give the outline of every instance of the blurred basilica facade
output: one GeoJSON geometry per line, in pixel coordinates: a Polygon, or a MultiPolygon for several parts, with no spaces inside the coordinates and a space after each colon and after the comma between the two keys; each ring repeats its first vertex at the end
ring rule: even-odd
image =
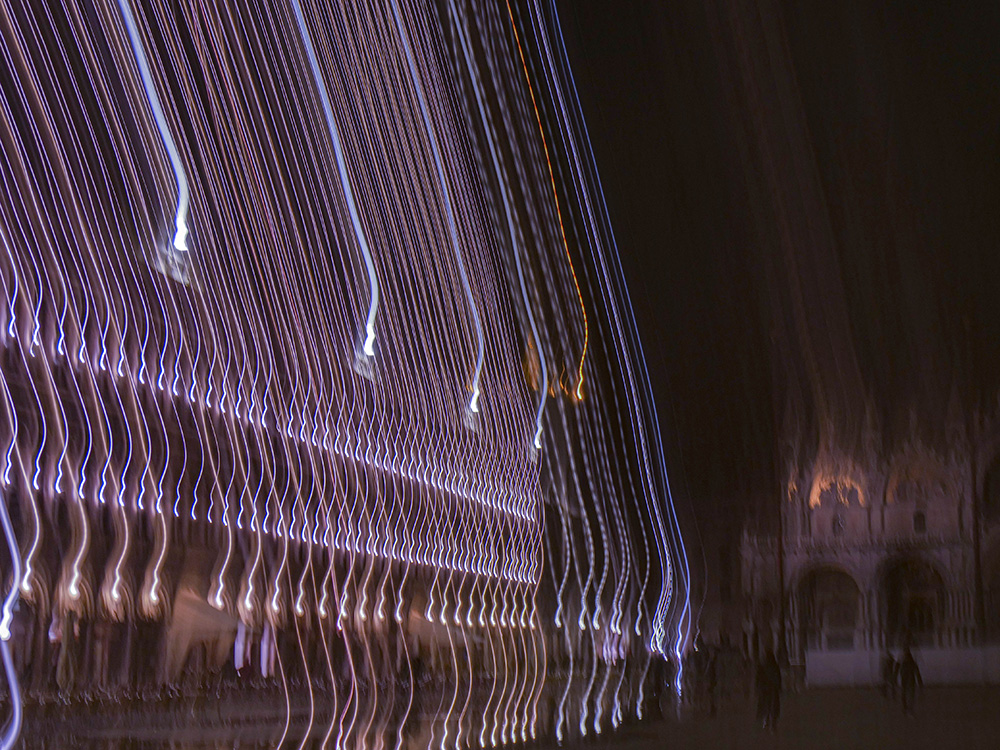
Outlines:
{"type": "Polygon", "coordinates": [[[895,653],[912,646],[931,681],[949,683],[991,682],[1000,680],[1000,421],[977,416],[965,419],[952,409],[946,431],[935,441],[910,438],[888,455],[882,455],[874,429],[849,452],[822,446],[807,457],[790,442],[778,523],[764,533],[747,528],[742,535],[741,554],[744,640],[751,653],[772,647],[811,684],[870,684],[877,679],[879,658],[885,649],[895,653]]]}

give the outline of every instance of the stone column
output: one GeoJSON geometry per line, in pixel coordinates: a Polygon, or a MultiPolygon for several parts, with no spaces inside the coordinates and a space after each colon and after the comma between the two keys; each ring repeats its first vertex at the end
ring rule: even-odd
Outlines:
{"type": "Polygon", "coordinates": [[[859,591],[857,605],[857,611],[855,623],[854,647],[856,651],[859,647],[865,649],[870,648],[871,642],[871,630],[869,620],[869,597],[867,591],[859,591]]]}
{"type": "Polygon", "coordinates": [[[788,610],[788,617],[789,621],[787,630],[789,641],[789,653],[794,655],[797,662],[803,657],[803,651],[801,642],[801,638],[798,597],[794,594],[789,597],[788,610]]]}
{"type": "Polygon", "coordinates": [[[867,592],[867,596],[869,601],[869,613],[870,643],[872,648],[880,650],[887,645],[887,641],[878,592],[877,588],[867,592]]]}

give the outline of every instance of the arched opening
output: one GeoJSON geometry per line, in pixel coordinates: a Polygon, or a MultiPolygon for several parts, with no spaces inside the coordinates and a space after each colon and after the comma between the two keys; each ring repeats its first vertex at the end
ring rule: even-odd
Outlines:
{"type": "Polygon", "coordinates": [[[926,562],[915,558],[898,561],[887,567],[883,580],[883,592],[885,607],[885,630],[888,643],[898,645],[930,645],[936,642],[942,623],[945,594],[944,582],[936,570],[926,562]]]}
{"type": "Polygon", "coordinates": [[[810,649],[836,650],[853,649],[860,611],[859,600],[859,587],[851,576],[843,570],[832,568],[822,568],[813,571],[803,578],[798,589],[800,629],[805,646],[810,649]]]}
{"type": "Polygon", "coordinates": [[[984,477],[981,499],[983,516],[988,523],[994,523],[1000,520],[1000,455],[993,460],[984,477]]]}
{"type": "Polygon", "coordinates": [[[1000,641],[1000,550],[996,550],[990,561],[985,567],[985,606],[986,636],[989,641],[995,643],[1000,641]]]}

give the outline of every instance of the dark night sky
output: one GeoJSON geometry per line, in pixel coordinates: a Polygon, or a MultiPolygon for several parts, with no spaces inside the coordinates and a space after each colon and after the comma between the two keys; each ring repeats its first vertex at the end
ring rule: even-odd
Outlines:
{"type": "Polygon", "coordinates": [[[790,311],[793,297],[786,279],[802,273],[802,295],[824,387],[847,405],[860,393],[874,402],[887,433],[913,408],[936,404],[921,417],[931,432],[939,429],[942,406],[956,387],[966,405],[997,399],[1000,318],[994,296],[1000,280],[1000,53],[1000,18],[995,8],[953,9],[949,3],[803,3],[762,0],[605,1],[559,0],[560,17],[653,376],[673,480],[684,504],[715,507],[739,493],[776,490],[776,430],[791,390],[808,388],[790,311]]]}

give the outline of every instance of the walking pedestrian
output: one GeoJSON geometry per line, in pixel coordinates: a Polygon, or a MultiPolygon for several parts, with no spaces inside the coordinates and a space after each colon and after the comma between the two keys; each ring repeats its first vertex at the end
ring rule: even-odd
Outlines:
{"type": "Polygon", "coordinates": [[[717,708],[716,705],[716,695],[718,679],[718,650],[713,647],[709,649],[708,658],[708,662],[706,666],[706,686],[709,716],[715,717],[717,708]]]}
{"type": "Polygon", "coordinates": [[[882,654],[880,666],[881,686],[881,691],[883,698],[894,700],[896,695],[896,688],[898,676],[898,664],[890,652],[886,649],[882,654]]]}
{"type": "Polygon", "coordinates": [[[901,689],[902,702],[905,715],[912,716],[916,695],[917,686],[923,687],[922,679],[919,668],[909,647],[906,648],[898,667],[899,681],[901,689]]]}
{"type": "Polygon", "coordinates": [[[755,683],[757,699],[757,718],[762,724],[763,728],[773,732],[777,732],[777,723],[780,711],[781,674],[779,666],[773,650],[769,648],[764,657],[757,667],[755,683]]]}

